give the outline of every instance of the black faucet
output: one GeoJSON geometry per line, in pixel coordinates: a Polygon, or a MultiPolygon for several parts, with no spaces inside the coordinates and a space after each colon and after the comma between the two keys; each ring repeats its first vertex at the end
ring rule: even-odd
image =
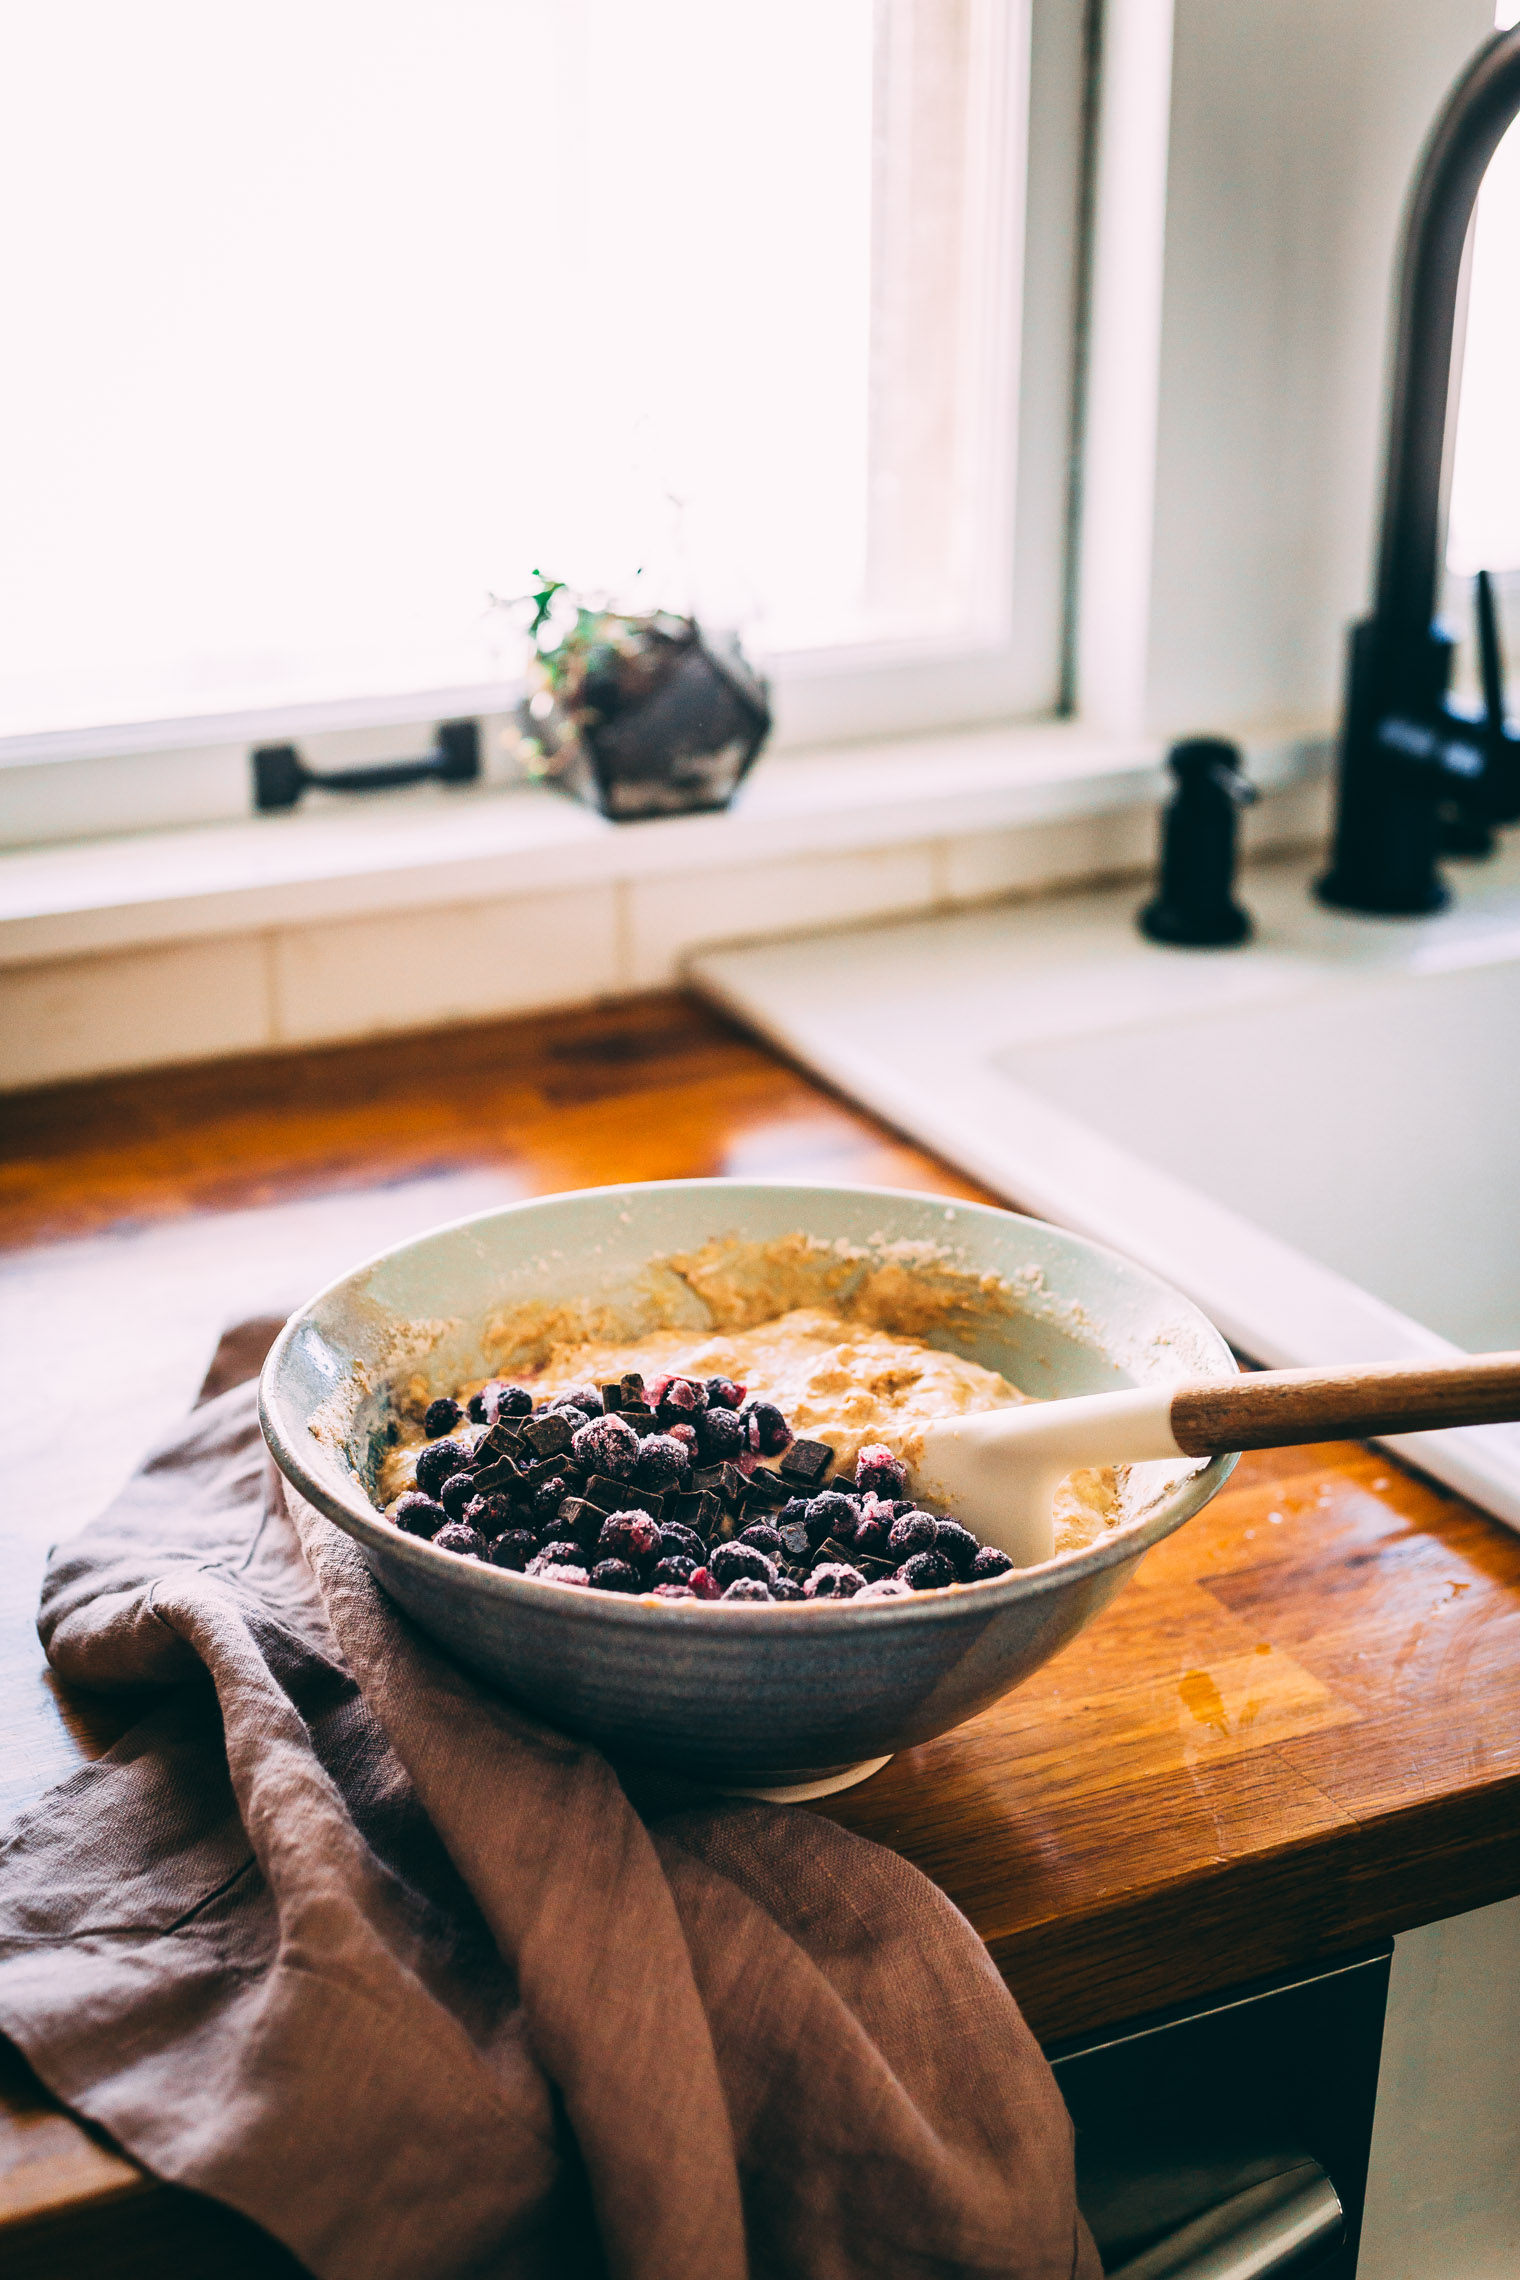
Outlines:
{"type": "Polygon", "coordinates": [[[1441,909],[1449,898],[1437,861],[1441,853],[1482,854],[1492,850],[1494,825],[1520,820],[1520,736],[1506,724],[1497,622],[1489,578],[1480,572],[1476,596],[1484,712],[1469,716],[1448,694],[1454,638],[1434,619],[1441,538],[1441,484],[1459,277],[1469,222],[1483,175],[1520,103],[1519,25],[1487,42],[1456,84],[1430,135],[1413,186],[1405,222],[1375,607],[1351,632],[1346,701],[1339,751],[1339,794],[1331,868],[1315,890],[1326,903],[1358,912],[1416,916],[1441,909]]]}

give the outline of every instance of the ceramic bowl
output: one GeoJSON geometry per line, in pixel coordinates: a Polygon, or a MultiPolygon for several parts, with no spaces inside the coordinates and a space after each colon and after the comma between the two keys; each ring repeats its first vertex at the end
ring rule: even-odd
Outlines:
{"type": "Polygon", "coordinates": [[[552,1586],[437,1549],[386,1522],[370,1496],[397,1393],[422,1383],[431,1395],[509,1368],[530,1312],[594,1311],[631,1339],[657,1321],[707,1329],[712,1318],[689,1281],[662,1263],[719,1244],[735,1257],[804,1232],[820,1285],[907,1262],[957,1296],[934,1340],[1000,1371],[1029,1394],[1056,1398],[1139,1383],[1230,1375],[1236,1366],[1222,1337],[1192,1303],[1148,1272],[1090,1241],[1006,1211],[896,1191],[713,1180],[605,1188],[534,1200],[436,1229],[353,1270],[292,1317],[270,1353],[260,1388],[262,1426],[277,1463],[294,1488],[357,1540],[376,1578],[429,1635],[482,1678],[555,1725],[590,1738],[613,1755],[754,1793],[820,1794],[980,1712],[1061,1649],[1113,1596],[1147,1548],[1199,1509],[1219,1488],[1235,1459],[1129,1467],[1122,1524],[1093,1546],[991,1581],[862,1606],[846,1602],[765,1605],[672,1603],[552,1586]]]}

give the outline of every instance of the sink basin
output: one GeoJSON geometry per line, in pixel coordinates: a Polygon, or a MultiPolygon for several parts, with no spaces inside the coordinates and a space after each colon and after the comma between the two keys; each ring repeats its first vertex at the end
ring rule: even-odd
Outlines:
{"type": "MultiPolygon", "coordinates": [[[[1247,1356],[1279,1367],[1520,1346],[1520,851],[1454,873],[1455,907],[1433,920],[1365,920],[1323,909],[1308,894],[1316,864],[1306,858],[1257,865],[1243,886],[1258,923],[1253,943],[1227,953],[1174,950],[1147,943],[1133,931],[1136,884],[700,955],[691,969],[698,986],[840,1086],[1007,1198],[1130,1253],[1188,1291],[1247,1356]]],[[[1391,1439],[1397,1452],[1520,1527],[1520,1426],[1391,1439]]]]}

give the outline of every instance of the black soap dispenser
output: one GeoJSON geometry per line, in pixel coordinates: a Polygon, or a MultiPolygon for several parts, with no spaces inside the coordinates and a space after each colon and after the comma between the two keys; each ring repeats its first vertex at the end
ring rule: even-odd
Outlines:
{"type": "Polygon", "coordinates": [[[1253,931],[1249,913],[1233,898],[1239,809],[1259,797],[1244,775],[1239,748],[1220,738],[1194,738],[1177,743],[1167,757],[1177,786],[1162,819],[1158,891],[1138,915],[1140,930],[1154,942],[1195,947],[1224,947],[1243,943],[1253,931]]]}

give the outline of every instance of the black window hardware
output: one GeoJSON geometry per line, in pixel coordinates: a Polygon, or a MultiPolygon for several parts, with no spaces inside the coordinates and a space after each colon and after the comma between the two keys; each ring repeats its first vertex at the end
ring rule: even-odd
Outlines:
{"type": "Polygon", "coordinates": [[[309,787],[339,793],[365,793],[428,780],[457,784],[478,781],[481,771],[478,722],[470,719],[442,723],[436,730],[435,749],[419,758],[321,771],[309,767],[295,746],[287,744],[258,747],[252,751],[254,805],[261,813],[294,808],[309,787]]]}

